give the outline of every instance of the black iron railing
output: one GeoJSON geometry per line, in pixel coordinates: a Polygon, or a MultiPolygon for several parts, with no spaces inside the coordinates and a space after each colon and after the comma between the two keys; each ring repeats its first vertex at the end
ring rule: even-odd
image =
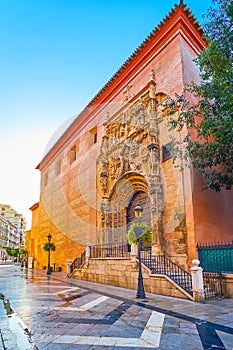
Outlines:
{"type": "Polygon", "coordinates": [[[70,274],[76,269],[82,268],[80,267],[84,264],[86,257],[86,251],[84,251],[79,258],[77,257],[70,266],[70,274]]]}
{"type": "Polygon", "coordinates": [[[222,274],[220,273],[207,272],[203,272],[203,279],[204,289],[205,299],[209,299],[222,298],[224,297],[223,288],[222,274]]]}
{"type": "Polygon", "coordinates": [[[198,244],[197,247],[198,253],[198,257],[200,261],[200,265],[205,272],[226,273],[233,273],[233,241],[230,243],[216,243],[198,244]]]}
{"type": "Polygon", "coordinates": [[[152,253],[151,249],[147,249],[141,253],[141,257],[143,264],[147,266],[151,271],[154,274],[162,274],[167,276],[188,293],[188,294],[193,295],[192,290],[192,281],[191,274],[189,273],[180,266],[175,263],[165,255],[159,255],[153,256],[152,253]]]}
{"type": "Polygon", "coordinates": [[[120,257],[130,257],[130,245],[124,242],[123,243],[105,244],[99,245],[95,245],[91,246],[91,258],[108,258],[115,257],[113,258],[120,257]]]}
{"type": "MultiPolygon", "coordinates": [[[[192,282],[191,275],[181,267],[175,263],[166,256],[165,255],[153,256],[152,253],[151,247],[143,247],[141,254],[141,259],[142,263],[150,269],[153,274],[161,274],[167,276],[188,293],[192,296],[192,282]]],[[[90,246],[90,258],[129,258],[130,256],[131,246],[125,242],[122,243],[106,244],[90,246]]],[[[80,268],[85,261],[85,251],[80,258],[76,258],[70,267],[71,274],[75,269],[80,268]]]]}

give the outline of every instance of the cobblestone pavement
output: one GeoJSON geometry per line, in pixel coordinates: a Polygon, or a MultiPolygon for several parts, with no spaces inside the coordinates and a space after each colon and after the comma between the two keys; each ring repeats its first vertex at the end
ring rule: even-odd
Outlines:
{"type": "Polygon", "coordinates": [[[146,293],[146,300],[136,299],[136,292],[131,290],[73,279],[68,279],[64,273],[53,273],[49,276],[43,271],[22,269],[20,266],[0,265],[0,349],[26,350],[31,349],[61,350],[78,349],[83,350],[92,349],[99,350],[103,349],[126,350],[138,349],[147,350],[151,349],[174,350],[224,349],[233,350],[233,299],[214,300],[203,303],[196,303],[186,300],[172,298],[146,293]]]}

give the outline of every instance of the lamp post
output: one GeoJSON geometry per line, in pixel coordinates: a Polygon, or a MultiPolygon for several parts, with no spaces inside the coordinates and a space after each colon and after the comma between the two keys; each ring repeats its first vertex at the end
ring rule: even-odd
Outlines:
{"type": "MultiPolygon", "coordinates": [[[[138,238],[138,259],[139,263],[138,278],[138,285],[136,297],[142,299],[146,298],[145,297],[145,294],[143,280],[141,264],[141,238],[142,230],[144,230],[140,227],[135,227],[134,231],[138,238]]],[[[137,220],[138,224],[139,223],[141,222],[142,214],[143,210],[141,206],[137,205],[135,208],[135,216],[137,220]]]]}
{"type": "Polygon", "coordinates": [[[48,239],[48,265],[47,274],[49,275],[51,274],[50,259],[50,245],[52,236],[51,236],[49,233],[47,237],[48,239]]]}

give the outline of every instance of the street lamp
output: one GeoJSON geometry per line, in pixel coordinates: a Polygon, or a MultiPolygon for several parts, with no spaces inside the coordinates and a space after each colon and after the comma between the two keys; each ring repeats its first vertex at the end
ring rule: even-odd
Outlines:
{"type": "MultiPolygon", "coordinates": [[[[134,231],[138,238],[138,259],[139,263],[138,280],[138,284],[137,293],[136,297],[142,299],[146,298],[145,297],[145,294],[143,280],[141,265],[141,236],[143,229],[142,227],[136,227],[135,226],[134,231]]],[[[137,220],[137,221],[140,225],[143,210],[141,206],[137,205],[135,208],[135,216],[137,220]]]]}
{"type": "Polygon", "coordinates": [[[50,259],[50,249],[51,239],[52,237],[49,233],[47,237],[48,241],[48,265],[47,274],[49,275],[51,274],[50,259]]]}

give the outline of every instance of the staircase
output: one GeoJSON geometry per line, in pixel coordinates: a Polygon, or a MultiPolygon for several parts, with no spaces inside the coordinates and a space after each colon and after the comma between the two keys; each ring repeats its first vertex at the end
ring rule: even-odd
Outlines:
{"type": "MultiPolygon", "coordinates": [[[[191,296],[193,296],[192,287],[192,281],[191,274],[186,271],[182,267],[175,263],[165,255],[152,255],[151,247],[147,248],[143,248],[141,252],[141,260],[144,265],[150,270],[152,274],[158,274],[167,276],[177,285],[191,296]]],[[[106,245],[92,246],[91,253],[91,258],[103,258],[130,257],[130,252],[128,248],[128,244],[124,243],[120,245],[106,245]]],[[[76,258],[73,262],[70,267],[70,277],[75,269],[80,269],[85,262],[86,256],[84,251],[80,258],[76,258]]]]}
{"type": "Polygon", "coordinates": [[[75,269],[77,269],[81,268],[81,266],[85,263],[86,255],[86,251],[84,251],[81,255],[81,257],[80,258],[76,257],[70,266],[70,271],[69,275],[71,275],[75,269]]]}
{"type": "Polygon", "coordinates": [[[192,290],[192,281],[191,274],[189,273],[180,266],[175,263],[171,260],[165,255],[159,255],[153,256],[150,248],[141,252],[141,262],[151,270],[152,274],[160,274],[168,276],[172,280],[184,290],[192,296],[193,295],[192,290]]]}

